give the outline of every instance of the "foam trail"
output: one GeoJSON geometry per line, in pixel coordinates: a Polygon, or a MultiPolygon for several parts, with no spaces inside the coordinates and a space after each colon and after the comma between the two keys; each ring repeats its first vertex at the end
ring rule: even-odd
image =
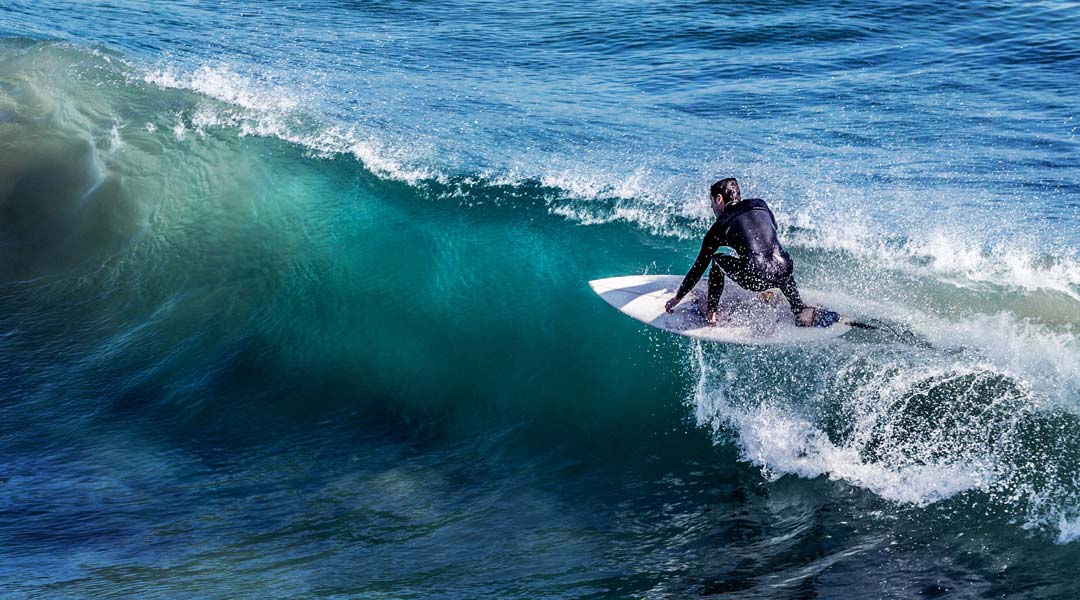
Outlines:
{"type": "Polygon", "coordinates": [[[833,444],[826,432],[816,426],[808,419],[793,413],[791,409],[768,401],[738,407],[728,402],[721,383],[716,382],[710,374],[725,368],[723,364],[707,365],[701,344],[697,344],[694,351],[701,373],[694,400],[697,423],[719,435],[729,431],[734,435],[743,460],[760,467],[764,476],[772,481],[786,475],[808,478],[827,476],[867,489],[884,498],[918,506],[925,506],[973,489],[986,489],[989,479],[988,472],[979,465],[961,462],[952,463],[894,466],[879,462],[865,460],[856,446],[833,444]]]}

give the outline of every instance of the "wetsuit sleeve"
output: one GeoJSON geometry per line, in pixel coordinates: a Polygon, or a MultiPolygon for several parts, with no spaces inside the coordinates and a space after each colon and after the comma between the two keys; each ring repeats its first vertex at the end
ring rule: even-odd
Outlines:
{"type": "Polygon", "coordinates": [[[715,224],[708,232],[703,241],[701,249],[696,259],[685,277],[676,294],[676,298],[682,299],[699,281],[708,267],[710,263],[712,256],[715,255],[721,244],[722,239],[719,224],[715,224]]]}

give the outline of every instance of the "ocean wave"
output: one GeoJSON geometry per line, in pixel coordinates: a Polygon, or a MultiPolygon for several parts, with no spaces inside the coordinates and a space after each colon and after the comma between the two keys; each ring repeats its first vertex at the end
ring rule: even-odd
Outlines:
{"type": "MultiPolygon", "coordinates": [[[[841,341],[844,352],[810,348],[802,358],[782,353],[779,366],[769,364],[770,354],[739,354],[744,381],[731,381],[704,357],[697,362],[702,374],[694,403],[699,425],[723,435],[731,431],[746,460],[762,468],[766,476],[833,477],[897,502],[925,507],[974,493],[990,495],[1035,528],[1059,527],[1061,541],[1076,540],[1076,516],[1068,512],[1078,488],[1067,481],[1069,452],[1080,447],[1080,437],[1068,433],[1079,410],[1080,350],[1075,326],[1080,299],[1080,261],[1067,250],[1052,257],[1033,244],[995,244],[995,232],[974,226],[945,230],[898,229],[855,210],[842,222],[791,201],[776,202],[784,238],[798,259],[797,274],[805,287],[830,290],[822,296],[831,306],[905,330],[908,335],[862,343],[841,341]],[[1054,470],[1054,481],[1033,479],[1025,473],[1025,451],[1054,470]],[[1030,432],[1045,427],[1063,427],[1069,435],[1046,446],[1030,432]]],[[[670,174],[645,162],[613,167],[611,161],[560,156],[545,166],[518,163],[455,172],[430,158],[439,152],[424,143],[402,144],[366,129],[341,125],[322,117],[290,92],[222,66],[146,69],[43,42],[38,53],[5,64],[17,84],[52,101],[44,103],[5,96],[0,127],[31,127],[65,143],[38,152],[55,178],[73,182],[64,215],[86,204],[97,217],[71,223],[33,211],[20,235],[54,228],[57,245],[75,238],[88,246],[129,247],[148,236],[138,259],[127,258],[132,280],[145,280],[143,295],[173,298],[194,281],[219,294],[210,301],[242,315],[299,260],[290,249],[299,246],[318,256],[335,252],[309,242],[330,223],[308,224],[292,210],[290,190],[322,185],[330,195],[348,192],[319,177],[324,170],[341,169],[346,180],[358,175],[349,159],[377,178],[402,182],[405,194],[440,198],[465,207],[504,203],[533,206],[555,217],[584,225],[619,223],[648,232],[665,251],[692,253],[709,220],[702,193],[705,169],[670,174]],[[80,76],[41,77],[41,65],[65,65],[80,76]],[[207,267],[206,247],[230,247],[228,256],[207,267]],[[302,172],[296,180],[274,181],[272,170],[286,168],[302,172]],[[32,108],[56,108],[43,118],[29,119],[32,108]],[[80,105],[78,115],[55,107],[80,105]],[[221,280],[244,282],[232,289],[221,280]]],[[[782,178],[765,169],[746,185],[749,192],[782,178]]],[[[454,236],[445,233],[441,247],[452,255],[454,236]]],[[[94,255],[65,248],[64,257],[94,255]]],[[[464,268],[453,268],[447,278],[456,282],[464,268]]],[[[187,300],[195,314],[206,306],[187,300]]],[[[34,169],[12,166],[23,176],[34,169]]],[[[462,296],[475,289],[462,283],[462,296]]]]}
{"type": "MultiPolygon", "coordinates": [[[[405,143],[371,129],[344,125],[324,117],[291,87],[239,72],[226,64],[202,65],[186,70],[175,65],[141,66],[98,51],[52,42],[23,43],[16,50],[27,74],[42,65],[64,65],[80,74],[75,80],[33,81],[27,88],[56,86],[55,94],[93,103],[98,120],[60,124],[91,140],[98,172],[105,172],[120,145],[135,140],[126,150],[137,152],[156,135],[167,132],[178,145],[207,135],[268,138],[284,141],[311,156],[325,158],[349,157],[375,176],[408,184],[419,191],[470,203],[504,199],[542,204],[552,214],[587,226],[621,221],[663,239],[696,240],[710,220],[701,191],[708,180],[701,165],[677,174],[628,156],[622,169],[596,156],[554,156],[542,166],[522,161],[457,172],[431,159],[440,152],[425,142],[405,143]],[[103,84],[118,86],[127,106],[94,92],[103,84]],[[191,92],[178,99],[172,92],[191,92]]],[[[812,187],[806,204],[787,200],[775,202],[784,240],[796,255],[798,278],[813,286],[884,304],[880,317],[915,304],[938,304],[938,311],[996,313],[1004,310],[1025,319],[1066,327],[1080,315],[1080,259],[1073,248],[1064,247],[1052,254],[1033,240],[1010,234],[1007,242],[992,228],[943,220],[941,227],[898,227],[852,206],[844,188],[812,187]],[[836,206],[843,207],[844,219],[828,218],[836,206]],[[964,290],[967,294],[951,298],[948,289],[964,290]],[[913,290],[931,290],[913,299],[913,290]]],[[[782,180],[778,193],[793,193],[789,181],[760,163],[753,168],[747,194],[782,180]]],[[[21,105],[3,110],[14,123],[27,108],[21,105]]]]}
{"type": "MultiPolygon", "coordinates": [[[[543,187],[550,213],[587,225],[626,221],[654,235],[684,240],[700,236],[709,218],[703,192],[710,178],[703,165],[690,165],[692,174],[661,174],[647,163],[630,158],[629,166],[596,162],[596,156],[584,161],[552,156],[539,165],[514,162],[465,173],[437,163],[438,149],[418,142],[400,143],[371,130],[335,123],[321,117],[289,88],[243,75],[225,65],[202,65],[186,71],[169,65],[144,71],[140,80],[161,88],[190,90],[219,101],[182,116],[172,128],[178,137],[214,126],[234,128],[242,135],[273,137],[295,144],[319,156],[351,156],[378,176],[417,185],[438,184],[449,195],[484,194],[484,188],[543,187]]],[[[970,288],[991,285],[1027,291],[1054,291],[1080,303],[1080,258],[1068,247],[1051,256],[1031,241],[1008,239],[986,227],[974,228],[948,222],[937,228],[896,228],[895,224],[880,222],[863,211],[846,209],[843,221],[825,218],[814,201],[807,210],[786,201],[777,212],[789,244],[796,249],[838,251],[885,269],[935,278],[951,285],[970,288]]],[[[761,185],[779,175],[759,165],[761,185]]]]}

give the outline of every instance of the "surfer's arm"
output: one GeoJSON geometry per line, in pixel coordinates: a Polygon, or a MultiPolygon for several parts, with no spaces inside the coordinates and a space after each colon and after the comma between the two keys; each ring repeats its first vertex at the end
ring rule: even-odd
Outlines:
{"type": "Polygon", "coordinates": [[[698,255],[675,295],[674,300],[679,301],[689,293],[702,277],[709,265],[713,256],[719,248],[721,240],[716,226],[713,226],[706,235],[703,241],[701,249],[698,255]]]}

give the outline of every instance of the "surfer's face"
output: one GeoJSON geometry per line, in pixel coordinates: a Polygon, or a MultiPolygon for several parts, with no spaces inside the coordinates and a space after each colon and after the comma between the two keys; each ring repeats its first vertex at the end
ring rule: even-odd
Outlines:
{"type": "Polygon", "coordinates": [[[711,208],[718,219],[722,214],[724,210],[724,200],[722,195],[718,194],[710,199],[711,208]]]}

